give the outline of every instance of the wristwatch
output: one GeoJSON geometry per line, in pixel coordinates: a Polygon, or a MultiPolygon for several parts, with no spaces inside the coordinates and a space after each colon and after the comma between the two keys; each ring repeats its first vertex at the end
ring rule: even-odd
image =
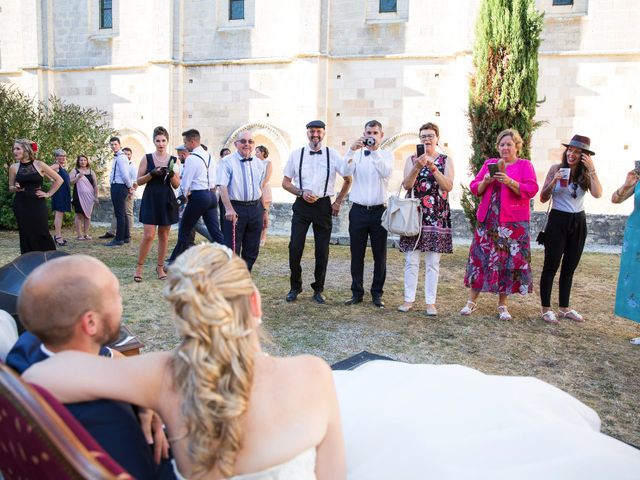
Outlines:
{"type": "Polygon", "coordinates": [[[302,197],[304,193],[304,191],[302,189],[298,189],[296,196],[298,197],[302,197]]]}

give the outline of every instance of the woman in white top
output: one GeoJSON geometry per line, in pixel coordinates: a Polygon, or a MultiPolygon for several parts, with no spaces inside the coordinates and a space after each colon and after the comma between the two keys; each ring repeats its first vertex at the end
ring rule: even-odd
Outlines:
{"type": "Polygon", "coordinates": [[[266,163],[266,168],[264,178],[261,185],[262,195],[262,202],[264,209],[263,227],[260,240],[260,246],[264,246],[266,239],[269,222],[269,211],[272,201],[272,192],[270,183],[273,171],[272,161],[268,159],[269,153],[267,147],[263,145],[258,145],[255,150],[255,156],[266,163]]]}
{"type": "Polygon", "coordinates": [[[558,323],[558,317],[579,322],[583,321],[582,315],[570,307],[570,295],[574,272],[580,260],[587,234],[586,218],[584,211],[584,198],[587,191],[595,198],[602,196],[602,187],[596,173],[591,156],[596,154],[590,150],[590,138],[575,134],[569,144],[563,144],[566,148],[560,164],[551,165],[539,198],[542,203],[552,200],[551,209],[549,213],[545,230],[545,255],[543,269],[540,280],[540,290],[542,318],[546,323],[558,323]],[[559,291],[559,308],[557,317],[551,308],[551,292],[555,274],[560,266],[559,291]]]}
{"type": "Polygon", "coordinates": [[[331,371],[321,359],[307,355],[287,358],[270,357],[262,352],[257,331],[262,313],[261,299],[244,261],[220,244],[204,244],[193,247],[179,256],[169,269],[164,296],[173,305],[177,330],[182,340],[176,351],[142,355],[116,361],[76,352],[64,352],[34,366],[25,373],[25,378],[50,390],[63,402],[109,398],[149,407],[158,412],[165,422],[178,474],[186,478],[215,479],[251,475],[251,479],[275,478],[284,479],[344,479],[346,470],[340,417],[331,371]]]}

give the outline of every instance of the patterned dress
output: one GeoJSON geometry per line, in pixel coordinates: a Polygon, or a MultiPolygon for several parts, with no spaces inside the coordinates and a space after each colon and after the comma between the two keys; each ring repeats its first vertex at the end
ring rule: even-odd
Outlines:
{"type": "MultiPolygon", "coordinates": [[[[451,218],[448,196],[448,192],[440,190],[439,186],[434,176],[426,166],[420,170],[417,176],[413,188],[414,197],[421,200],[422,212],[422,228],[419,241],[415,250],[423,252],[452,253],[452,241],[451,218]]],[[[404,253],[413,251],[416,244],[417,236],[408,237],[400,236],[399,250],[404,253]]],[[[447,155],[440,155],[433,161],[436,167],[444,175],[447,158],[447,155]]],[[[411,160],[415,163],[417,157],[413,156],[411,160]]],[[[409,191],[406,196],[409,197],[409,191]]]]}
{"type": "Polygon", "coordinates": [[[640,183],[635,185],[634,202],[634,209],[627,221],[624,235],[618,282],[616,293],[615,314],[622,317],[632,320],[636,322],[640,322],[640,183]]]}
{"type": "Polygon", "coordinates": [[[485,221],[479,223],[475,231],[470,250],[464,281],[464,285],[476,291],[503,294],[519,293],[524,295],[533,291],[533,277],[530,265],[531,258],[530,245],[529,221],[499,223],[500,205],[500,184],[494,182],[491,187],[491,197],[490,206],[485,221]]]}

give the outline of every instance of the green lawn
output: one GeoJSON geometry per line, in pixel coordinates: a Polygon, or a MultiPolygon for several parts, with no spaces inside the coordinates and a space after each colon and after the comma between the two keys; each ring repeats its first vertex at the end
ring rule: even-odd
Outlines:
{"type": "MultiPolygon", "coordinates": [[[[344,246],[332,246],[326,288],[327,304],[321,307],[311,301],[313,245],[308,243],[303,262],[304,291],[295,303],[287,304],[284,298],[289,289],[287,238],[270,236],[253,270],[254,279],[263,296],[264,326],[269,338],[266,349],[274,354],[291,355],[301,353],[317,354],[332,363],[364,350],[415,363],[462,364],[490,374],[535,376],[568,392],[596,410],[602,418],[604,432],[640,446],[640,383],[638,379],[640,347],[629,345],[629,338],[640,335],[640,325],[614,316],[613,311],[619,256],[604,254],[585,254],[575,277],[572,299],[575,308],[585,315],[586,323],[580,324],[564,321],[555,327],[539,320],[538,294],[512,297],[510,312],[515,316],[512,322],[500,322],[497,318],[496,298],[488,295],[480,296],[479,308],[472,317],[461,317],[458,312],[465,302],[467,293],[462,281],[468,248],[458,246],[453,255],[443,256],[438,301],[439,317],[427,318],[421,308],[403,315],[394,308],[402,302],[403,257],[396,249],[389,252],[387,281],[385,294],[386,310],[377,310],[368,302],[349,307],[341,305],[350,296],[349,249],[344,246]]],[[[147,261],[143,284],[134,284],[133,275],[141,229],[135,229],[132,244],[114,249],[102,247],[100,241],[80,242],[71,239],[65,251],[94,255],[106,263],[120,279],[124,303],[124,320],[146,345],[146,351],[173,348],[177,342],[169,311],[161,295],[163,283],[154,278],[155,247],[147,261]]],[[[12,232],[0,232],[0,263],[4,264],[19,255],[18,236],[12,232]]],[[[534,251],[533,270],[539,275],[543,253],[534,251]]],[[[365,283],[371,280],[371,259],[368,255],[365,283]]],[[[171,247],[175,241],[175,232],[171,232],[171,247]]],[[[103,230],[94,228],[94,237],[103,230]]],[[[65,231],[68,237],[75,238],[71,231],[65,231]]],[[[469,392],[469,400],[473,402],[473,392],[469,392]]]]}

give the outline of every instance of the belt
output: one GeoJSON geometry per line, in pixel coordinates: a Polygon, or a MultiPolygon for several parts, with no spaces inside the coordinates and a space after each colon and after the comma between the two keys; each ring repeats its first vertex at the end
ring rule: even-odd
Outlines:
{"type": "Polygon", "coordinates": [[[369,210],[372,210],[383,209],[387,206],[385,204],[371,205],[370,206],[359,204],[354,202],[352,205],[355,206],[369,210]]]}
{"type": "Polygon", "coordinates": [[[231,200],[231,203],[243,206],[254,206],[258,204],[259,202],[259,200],[246,201],[235,200],[231,200]]]}

